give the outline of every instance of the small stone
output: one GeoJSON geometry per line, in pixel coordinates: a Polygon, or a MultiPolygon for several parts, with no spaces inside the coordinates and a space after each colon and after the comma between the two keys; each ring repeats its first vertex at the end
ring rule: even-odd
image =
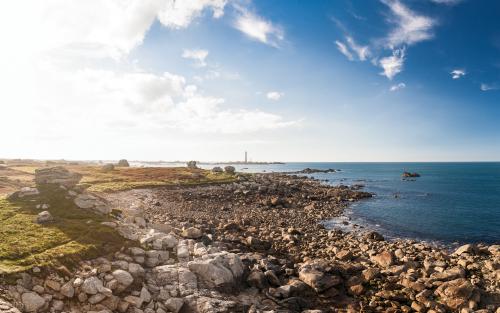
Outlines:
{"type": "Polygon", "coordinates": [[[49,288],[55,291],[59,291],[61,288],[61,284],[59,282],[52,280],[46,280],[45,285],[49,288]]]}
{"type": "Polygon", "coordinates": [[[54,219],[52,215],[51,215],[49,211],[42,211],[37,215],[36,222],[39,224],[44,224],[49,223],[54,221],[54,219]]]}

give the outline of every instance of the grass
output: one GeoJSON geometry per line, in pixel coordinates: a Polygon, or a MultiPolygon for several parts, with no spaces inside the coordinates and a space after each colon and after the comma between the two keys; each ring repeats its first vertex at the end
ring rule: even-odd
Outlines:
{"type": "Polygon", "coordinates": [[[202,169],[189,169],[185,167],[116,167],[114,171],[103,172],[100,166],[85,164],[76,165],[67,163],[60,163],[48,164],[40,162],[29,161],[25,162],[7,163],[8,167],[0,170],[0,195],[9,193],[22,186],[28,186],[33,185],[34,175],[36,169],[50,166],[61,165],[73,172],[77,172],[83,175],[80,186],[92,192],[109,192],[140,188],[164,186],[187,185],[197,185],[217,183],[226,183],[236,181],[236,176],[225,173],[212,173],[211,171],[202,169]]]}
{"type": "Polygon", "coordinates": [[[210,171],[201,169],[175,168],[156,167],[134,168],[118,168],[109,172],[102,172],[99,167],[80,167],[75,168],[69,167],[68,168],[83,175],[80,185],[86,187],[88,191],[97,192],[109,192],[139,188],[165,186],[184,185],[197,185],[215,183],[225,183],[235,181],[236,176],[225,173],[213,173],[210,171]]]}
{"type": "Polygon", "coordinates": [[[83,258],[90,258],[116,251],[128,243],[112,228],[100,224],[109,218],[77,208],[71,200],[65,198],[65,194],[59,190],[51,189],[46,189],[38,196],[18,201],[10,201],[4,198],[0,198],[0,257],[0,274],[10,274],[29,269],[35,266],[53,266],[64,265],[71,266],[83,258]],[[50,205],[49,212],[55,217],[55,222],[44,225],[37,224],[34,220],[40,211],[35,205],[45,203],[50,205]]]}
{"type": "Polygon", "coordinates": [[[77,172],[83,175],[80,186],[92,192],[111,192],[139,188],[161,186],[196,185],[234,182],[237,176],[225,173],[214,173],[203,169],[144,167],[146,168],[118,167],[109,172],[103,172],[100,166],[85,164],[49,164],[33,161],[8,162],[0,170],[0,275],[7,275],[27,270],[35,266],[39,267],[64,265],[71,266],[80,260],[99,256],[116,251],[129,243],[113,229],[100,224],[109,218],[78,208],[61,190],[47,187],[37,196],[16,201],[7,200],[4,195],[25,186],[34,186],[34,174],[36,169],[49,166],[62,165],[72,172],[77,172]],[[56,220],[52,224],[40,225],[34,221],[40,210],[36,208],[36,204],[50,204],[49,211],[56,220]]]}

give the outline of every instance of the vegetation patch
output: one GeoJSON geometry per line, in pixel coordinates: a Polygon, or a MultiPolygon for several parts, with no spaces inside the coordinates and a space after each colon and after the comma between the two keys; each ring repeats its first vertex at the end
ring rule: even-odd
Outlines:
{"type": "Polygon", "coordinates": [[[107,192],[149,187],[162,186],[189,185],[197,185],[215,183],[224,183],[236,181],[236,176],[225,173],[212,173],[211,171],[202,169],[191,169],[183,167],[170,167],[118,168],[108,172],[104,172],[98,167],[93,166],[81,167],[83,166],[75,167],[68,166],[68,170],[80,173],[84,176],[80,184],[92,192],[107,192]]]}
{"type": "Polygon", "coordinates": [[[71,200],[66,198],[66,193],[58,188],[53,189],[48,188],[41,190],[41,195],[17,201],[12,201],[0,197],[0,274],[8,274],[26,270],[36,266],[50,266],[65,265],[70,266],[84,258],[90,258],[116,251],[128,243],[112,228],[102,225],[108,218],[85,210],[79,209],[71,200]],[[35,222],[36,217],[41,210],[36,208],[36,204],[49,204],[49,211],[56,221],[41,226],[35,222]]]}

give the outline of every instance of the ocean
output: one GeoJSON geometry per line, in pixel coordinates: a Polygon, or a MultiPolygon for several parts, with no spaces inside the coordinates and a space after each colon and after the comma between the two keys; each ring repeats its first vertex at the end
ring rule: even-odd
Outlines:
{"type": "MultiPolygon", "coordinates": [[[[354,203],[350,207],[340,219],[325,222],[328,228],[345,227],[341,221],[348,220],[350,225],[354,224],[373,229],[390,238],[410,238],[446,244],[473,242],[500,243],[500,163],[476,163],[309,163],[263,164],[238,164],[234,165],[239,172],[285,172],[301,170],[305,168],[327,169],[331,168],[341,170],[334,173],[322,173],[307,175],[323,180],[328,184],[335,185],[343,184],[348,185],[359,184],[364,186],[363,190],[373,193],[373,198],[354,203]],[[400,179],[403,171],[417,172],[422,176],[410,181],[400,179]]],[[[211,169],[213,164],[200,165],[211,169]]]]}

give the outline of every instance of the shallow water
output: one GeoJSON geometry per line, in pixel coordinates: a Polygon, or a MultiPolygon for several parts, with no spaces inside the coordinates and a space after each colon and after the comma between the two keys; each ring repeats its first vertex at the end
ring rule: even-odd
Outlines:
{"type": "MultiPolygon", "coordinates": [[[[364,190],[375,193],[374,198],[353,204],[344,217],[354,223],[374,228],[389,237],[402,237],[447,243],[460,242],[479,242],[496,243],[500,242],[500,163],[289,163],[264,165],[240,164],[235,165],[236,170],[250,172],[297,171],[307,167],[322,169],[332,168],[342,170],[335,173],[323,173],[308,175],[324,180],[333,185],[343,184],[347,185],[360,184],[365,185],[364,190]],[[402,181],[401,174],[404,170],[421,173],[421,177],[417,178],[413,181],[402,181]]],[[[331,221],[329,225],[340,226],[339,221],[331,221]]],[[[212,164],[201,166],[212,167],[212,164]]]]}

